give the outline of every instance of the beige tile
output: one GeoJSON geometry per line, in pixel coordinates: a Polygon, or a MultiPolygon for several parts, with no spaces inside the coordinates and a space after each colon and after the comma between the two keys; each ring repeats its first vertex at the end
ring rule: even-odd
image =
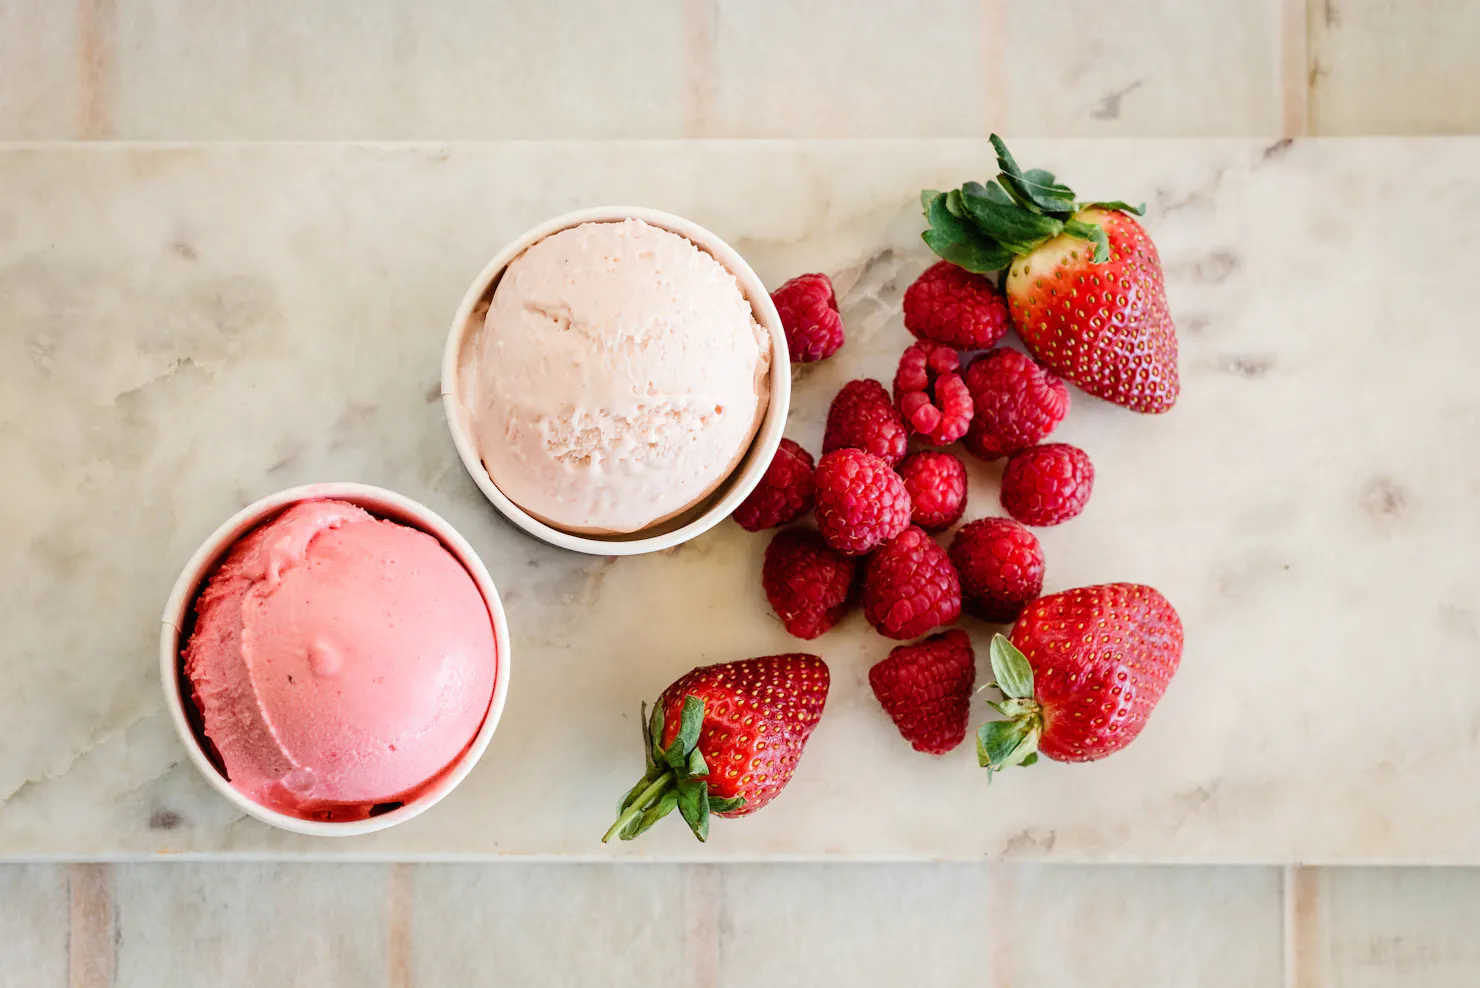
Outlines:
{"type": "Polygon", "coordinates": [[[1008,127],[1012,133],[1035,136],[1164,136],[1277,134],[1281,125],[1279,0],[1138,0],[1132,3],[1105,3],[1100,0],[1000,0],[1007,4],[1008,127]]]}
{"type": "Polygon", "coordinates": [[[29,988],[61,988],[67,984],[68,927],[68,891],[66,870],[60,866],[32,865],[0,865],[0,986],[25,986],[29,988]]]}
{"type": "Polygon", "coordinates": [[[386,985],[391,866],[351,865],[214,863],[210,864],[154,863],[114,867],[113,897],[117,914],[117,988],[256,988],[262,986],[386,985]]]}
{"type": "Polygon", "coordinates": [[[1480,34],[1480,5],[1470,0],[1425,0],[1417,3],[1398,0],[1310,0],[1309,28],[1313,83],[1310,97],[1313,131],[1320,134],[1468,134],[1480,130],[1480,72],[1477,68],[1475,46],[1480,34]]]}
{"type": "Polygon", "coordinates": [[[1002,66],[984,64],[986,41],[979,0],[920,0],[914,3],[890,3],[883,0],[705,0],[713,3],[713,111],[700,114],[702,135],[729,137],[942,137],[983,135],[989,127],[986,83],[1002,66]]]}
{"type": "Polygon", "coordinates": [[[1047,988],[1093,984],[1103,988],[1196,985],[1204,988],[1278,985],[1282,970],[1279,871],[1268,868],[1175,868],[918,865],[832,866],[769,865],[725,868],[719,964],[725,988],[833,983],[865,986],[911,984],[1019,984],[1047,988]]]}
{"type": "Polygon", "coordinates": [[[457,0],[429,5],[412,0],[316,3],[276,0],[249,3],[191,0],[114,0],[118,5],[118,87],[114,124],[119,135],[148,139],[299,139],[585,138],[678,136],[683,118],[682,0],[637,0],[620,4],[594,4],[580,0],[457,0]]]}
{"type": "Polygon", "coordinates": [[[58,139],[79,136],[80,112],[79,83],[86,80],[78,47],[79,4],[42,2],[35,0],[0,0],[0,140],[58,139]]]}
{"type": "Polygon", "coordinates": [[[702,867],[514,864],[493,866],[433,865],[417,867],[411,877],[414,920],[410,964],[414,984],[432,986],[488,983],[488,972],[497,967],[499,985],[562,985],[679,987],[691,984],[686,973],[686,918],[710,883],[704,880],[713,871],[702,867]]]}
{"type": "Polygon", "coordinates": [[[1396,869],[1324,868],[1323,918],[1327,940],[1327,956],[1321,959],[1330,977],[1323,985],[1313,980],[1290,988],[1469,988],[1480,983],[1480,939],[1476,935],[1476,917],[1480,915],[1480,870],[1470,868],[1396,869]]]}

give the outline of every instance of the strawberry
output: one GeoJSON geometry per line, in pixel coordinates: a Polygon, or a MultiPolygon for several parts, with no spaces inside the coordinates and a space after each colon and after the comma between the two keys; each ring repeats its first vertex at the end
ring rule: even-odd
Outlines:
{"type": "Polygon", "coordinates": [[[1004,701],[992,705],[1007,719],[985,723],[978,731],[978,754],[981,765],[994,772],[1015,764],[1032,764],[1039,752],[1053,760],[1070,762],[1098,760],[1123,748],[1138,736],[1178,667],[1183,647],[1183,628],[1178,614],[1162,594],[1148,586],[1119,583],[1070,590],[1029,602],[1009,639],[996,634],[990,647],[991,665],[1004,701]]]}
{"type": "Polygon", "coordinates": [[[986,185],[972,181],[948,193],[929,191],[921,194],[930,226],[923,237],[942,258],[978,274],[1007,271],[1003,283],[1013,324],[1030,351],[1043,365],[1091,394],[1139,412],[1164,412],[1172,407],[1178,395],[1177,340],[1166,297],[1161,263],[1155,247],[1134,216],[1145,210],[1122,202],[1081,202],[1048,171],[1020,169],[1000,138],[992,136],[1001,173],[986,185]]]}
{"type": "Polygon", "coordinates": [[[830,683],[830,672],[820,656],[801,653],[789,653],[696,668],[670,685],[660,696],[649,718],[645,705],[641,714],[647,773],[621,800],[618,818],[602,839],[633,839],[677,807],[699,841],[707,840],[710,814],[733,818],[755,812],[775,797],[790,780],[804,746],[822,714],[830,683]]]}

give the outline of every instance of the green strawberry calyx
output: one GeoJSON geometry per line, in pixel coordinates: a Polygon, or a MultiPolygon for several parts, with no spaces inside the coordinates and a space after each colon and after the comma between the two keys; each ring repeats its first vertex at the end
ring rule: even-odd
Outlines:
{"type": "Polygon", "coordinates": [[[997,134],[990,137],[1001,173],[987,183],[969,182],[948,192],[925,190],[920,195],[928,227],[922,235],[926,244],[943,259],[978,274],[991,274],[1008,268],[1015,257],[1026,255],[1063,233],[1094,244],[1093,264],[1110,260],[1107,235],[1100,225],[1076,217],[1080,210],[1093,206],[1144,215],[1145,205],[1133,206],[1121,201],[1077,201],[1073,190],[1058,181],[1052,173],[1041,169],[1022,170],[997,134]]]}
{"type": "Polygon", "coordinates": [[[704,716],[704,700],[689,694],[684,700],[678,734],[667,748],[662,747],[664,720],[662,702],[655,705],[650,718],[644,703],[641,720],[646,764],[644,777],[627,792],[619,804],[617,820],[601,839],[603,844],[617,836],[624,841],[634,839],[677,808],[699,841],[707,841],[711,813],[736,811],[745,803],[742,797],[725,799],[710,795],[707,779],[709,769],[698,747],[704,716]]]}
{"type": "Polygon", "coordinates": [[[997,772],[1014,765],[1030,766],[1038,760],[1037,750],[1043,724],[1042,710],[1034,698],[1033,670],[1025,655],[999,632],[992,640],[989,651],[995,682],[984,688],[996,687],[1004,697],[1003,701],[989,704],[1006,719],[984,723],[977,732],[977,751],[980,765],[988,770],[988,779],[997,772]]]}

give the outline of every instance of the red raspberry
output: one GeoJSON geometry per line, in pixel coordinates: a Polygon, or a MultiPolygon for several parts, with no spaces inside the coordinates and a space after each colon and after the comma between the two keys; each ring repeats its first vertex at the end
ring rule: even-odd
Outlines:
{"type": "Polygon", "coordinates": [[[790,634],[803,639],[814,639],[837,623],[850,609],[858,561],[833,550],[818,533],[809,529],[787,529],[779,532],[773,537],[765,553],[762,574],[763,587],[768,601],[790,634]]]}
{"type": "Polygon", "coordinates": [[[916,338],[932,340],[960,349],[985,349],[996,344],[1009,328],[1009,313],[1003,295],[986,277],[966,271],[946,261],[941,261],[928,268],[906,291],[903,298],[904,325],[916,338]]]}
{"type": "Polygon", "coordinates": [[[1010,515],[1026,525],[1046,526],[1059,524],[1076,516],[1082,511],[1092,492],[1094,469],[1086,453],[1071,445],[1058,443],[1034,446],[1014,454],[1008,461],[1001,483],[1001,502],[1010,515]]]}
{"type": "Polygon", "coordinates": [[[858,379],[846,383],[831,402],[826,422],[823,446],[823,454],[845,448],[859,448],[882,459],[892,468],[905,456],[908,431],[882,384],[872,379],[858,379]]]}
{"type": "Polygon", "coordinates": [[[881,459],[865,451],[849,448],[824,454],[816,470],[816,516],[821,533],[830,546],[847,555],[863,555],[908,528],[911,511],[910,500],[902,479],[881,459]]]}
{"type": "Polygon", "coordinates": [[[1026,605],[1040,595],[1043,583],[1044,561],[1041,545],[1036,536],[1024,526],[1010,519],[993,517],[975,520],[962,527],[951,542],[948,554],[959,575],[966,611],[989,622],[1008,623],[1016,620],[1026,605]]]}
{"type": "Polygon", "coordinates": [[[825,273],[802,274],[783,285],[770,295],[780,316],[792,362],[812,362],[828,358],[841,347],[844,341],[844,329],[832,283],[825,273]]]}
{"type": "Polygon", "coordinates": [[[975,679],[974,653],[969,636],[962,630],[951,630],[928,638],[916,644],[895,647],[886,658],[869,669],[869,681],[874,693],[902,735],[918,751],[933,754],[945,754],[961,744],[968,729],[970,701],[975,679]]]}
{"type": "Polygon", "coordinates": [[[969,390],[959,374],[959,357],[954,350],[943,344],[923,339],[907,348],[901,357],[893,384],[896,406],[911,429],[938,445],[950,444],[966,434],[973,415],[973,404],[969,390]]]}
{"type": "Polygon", "coordinates": [[[949,453],[933,451],[919,451],[907,457],[898,468],[912,503],[912,523],[929,532],[943,531],[959,520],[964,511],[967,494],[967,477],[965,467],[959,458],[949,453]]]}
{"type": "Polygon", "coordinates": [[[752,532],[788,523],[811,509],[814,499],[814,460],[806,450],[790,439],[782,439],[776,454],[761,481],[734,512],[732,517],[742,528],[752,532]]]}
{"type": "Polygon", "coordinates": [[[945,552],[920,528],[911,526],[884,544],[868,561],[865,574],[863,600],[866,618],[884,636],[899,640],[915,638],[939,626],[952,623],[960,616],[961,590],[959,579],[945,552]]]}
{"type": "Polygon", "coordinates": [[[963,376],[974,402],[974,414],[963,444],[970,453],[986,460],[992,460],[1042,442],[1065,416],[1070,403],[1069,392],[1063,381],[1026,355],[1012,349],[1001,348],[990,351],[972,363],[963,376]]]}

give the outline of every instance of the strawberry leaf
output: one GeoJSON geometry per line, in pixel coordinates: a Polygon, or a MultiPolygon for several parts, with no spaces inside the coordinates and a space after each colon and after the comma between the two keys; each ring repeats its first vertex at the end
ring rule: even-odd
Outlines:
{"type": "Polygon", "coordinates": [[[1030,766],[1036,763],[1039,757],[1037,752],[1033,751],[1021,760],[1020,765],[1024,767],[1030,766]]]}
{"type": "Polygon", "coordinates": [[[1144,216],[1146,209],[1146,204],[1143,202],[1138,205],[1134,206],[1122,201],[1095,201],[1086,205],[1099,207],[1107,209],[1123,211],[1138,216],[1144,216]]]}
{"type": "Polygon", "coordinates": [[[741,808],[745,803],[745,798],[738,797],[720,798],[710,797],[708,801],[711,812],[716,813],[732,812],[741,808]]]}
{"type": "Polygon", "coordinates": [[[962,202],[961,190],[950,190],[946,195],[945,205],[948,212],[954,217],[960,220],[967,220],[967,214],[962,202]]]}
{"type": "Polygon", "coordinates": [[[1064,232],[1069,235],[1082,240],[1089,241],[1095,244],[1095,251],[1092,258],[1092,263],[1103,263],[1109,259],[1108,237],[1103,228],[1098,224],[1072,219],[1064,223],[1064,232]]]}
{"type": "Polygon", "coordinates": [[[1066,218],[1075,211],[1076,205],[1072,189],[1058,182],[1051,173],[1041,169],[1022,171],[1000,137],[994,134],[990,139],[997,153],[998,163],[1002,171],[999,179],[1009,193],[1025,205],[1060,218],[1066,218]]]}
{"type": "Polygon", "coordinates": [[[998,685],[1006,697],[1017,700],[1031,700],[1033,696],[1033,670],[1024,654],[1003,635],[999,633],[993,636],[989,651],[992,669],[998,685]]]}
{"type": "Polygon", "coordinates": [[[960,197],[963,205],[970,218],[979,230],[1015,254],[1027,254],[1045,241],[1064,231],[1063,221],[1015,205],[1005,205],[992,195],[961,192],[960,197]]]}
{"type": "Polygon", "coordinates": [[[701,751],[696,747],[689,757],[687,767],[687,772],[690,777],[701,777],[709,775],[709,769],[701,751]]]}
{"type": "Polygon", "coordinates": [[[685,698],[682,710],[680,728],[673,742],[663,754],[664,759],[669,767],[678,770],[686,768],[690,753],[696,748],[703,719],[704,701],[698,697],[690,695],[685,698]]]}
{"type": "Polygon", "coordinates": [[[998,769],[1006,766],[1008,760],[1017,748],[1023,744],[1030,730],[1027,725],[1016,721],[992,721],[980,726],[977,735],[977,743],[979,763],[984,767],[998,769]]]}
{"type": "Polygon", "coordinates": [[[677,791],[677,804],[679,811],[697,838],[702,842],[708,840],[710,809],[708,797],[708,787],[706,782],[695,780],[688,780],[679,784],[677,791]]]}
{"type": "Polygon", "coordinates": [[[656,767],[655,756],[649,717],[645,702],[641,705],[641,727],[644,744],[645,763],[648,774],[652,774],[656,767]]]}
{"type": "Polygon", "coordinates": [[[1012,260],[1012,253],[983,235],[972,223],[964,222],[951,214],[946,205],[947,194],[936,193],[926,209],[929,228],[921,235],[924,242],[941,258],[974,273],[991,274],[1006,268],[1012,260]]]}
{"type": "Polygon", "coordinates": [[[665,726],[661,703],[654,705],[649,723],[648,734],[650,741],[650,751],[653,759],[663,759],[664,755],[662,744],[662,737],[665,726]]]}

